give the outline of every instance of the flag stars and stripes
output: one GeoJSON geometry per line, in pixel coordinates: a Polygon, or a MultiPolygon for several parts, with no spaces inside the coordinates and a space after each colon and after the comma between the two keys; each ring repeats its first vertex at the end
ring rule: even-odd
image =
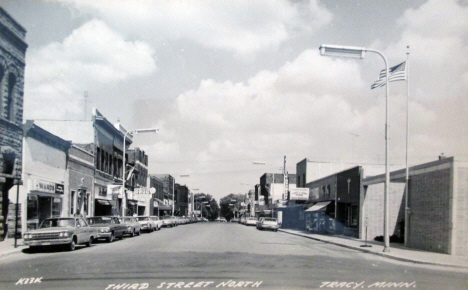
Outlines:
{"type": "MultiPolygon", "coordinates": [[[[406,61],[405,61],[393,67],[389,68],[389,82],[396,81],[406,80],[407,79],[406,72],[406,61]]],[[[380,72],[380,74],[379,79],[374,82],[371,87],[371,89],[372,89],[384,86],[386,83],[386,71],[385,69],[380,72]]]]}

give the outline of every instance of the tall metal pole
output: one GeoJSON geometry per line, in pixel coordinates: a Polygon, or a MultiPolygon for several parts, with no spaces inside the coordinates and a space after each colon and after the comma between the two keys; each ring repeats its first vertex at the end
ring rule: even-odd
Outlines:
{"type": "Polygon", "coordinates": [[[127,201],[125,189],[126,177],[126,156],[125,158],[126,150],[126,136],[132,131],[128,131],[124,134],[123,145],[123,167],[122,186],[122,210],[121,214],[122,216],[126,216],[127,201]]]}
{"type": "Polygon", "coordinates": [[[20,181],[21,180],[17,179],[17,190],[16,201],[15,218],[15,248],[17,247],[17,243],[18,227],[18,220],[19,202],[19,191],[20,181]]]}
{"type": "Polygon", "coordinates": [[[175,187],[175,179],[173,176],[172,180],[173,178],[172,194],[173,192],[172,196],[173,194],[172,203],[172,216],[174,216],[174,203],[175,187]]]}
{"type": "Polygon", "coordinates": [[[385,179],[384,204],[384,248],[383,252],[390,252],[389,231],[389,186],[390,182],[389,163],[389,108],[388,104],[389,90],[389,70],[387,61],[385,57],[378,51],[373,51],[380,55],[384,59],[386,70],[386,111],[385,134],[385,179]]]}
{"type": "Polygon", "coordinates": [[[388,64],[387,60],[383,54],[378,51],[370,49],[366,49],[367,51],[376,53],[380,55],[383,59],[385,64],[386,76],[386,104],[385,115],[386,119],[385,124],[385,178],[384,201],[384,248],[383,252],[390,252],[389,229],[389,187],[390,183],[389,160],[389,107],[388,103],[389,93],[389,71],[388,64]]]}
{"type": "Polygon", "coordinates": [[[407,46],[407,51],[406,70],[407,92],[407,105],[406,128],[406,165],[405,188],[405,216],[404,239],[404,246],[407,246],[407,241],[409,226],[409,212],[408,201],[409,187],[408,189],[409,183],[409,178],[408,159],[409,137],[409,56],[410,52],[409,50],[409,46],[407,46]]]}

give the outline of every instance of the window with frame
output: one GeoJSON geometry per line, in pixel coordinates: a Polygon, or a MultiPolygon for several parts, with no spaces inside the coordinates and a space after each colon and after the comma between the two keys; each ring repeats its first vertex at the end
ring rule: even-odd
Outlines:
{"type": "Polygon", "coordinates": [[[14,94],[16,82],[16,77],[14,74],[10,74],[8,78],[7,97],[5,104],[4,115],[5,119],[12,121],[13,121],[14,117],[14,94]]]}

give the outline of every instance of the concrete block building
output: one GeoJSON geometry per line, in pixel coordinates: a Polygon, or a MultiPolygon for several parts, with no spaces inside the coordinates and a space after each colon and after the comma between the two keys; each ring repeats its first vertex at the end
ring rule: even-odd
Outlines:
{"type": "MultiPolygon", "coordinates": [[[[418,249],[454,255],[468,255],[468,162],[457,161],[454,156],[415,166],[409,168],[408,197],[408,220],[405,220],[405,169],[391,172],[390,177],[391,182],[389,195],[390,217],[390,234],[403,239],[406,235],[406,246],[418,249]]],[[[365,192],[365,198],[362,210],[363,217],[368,219],[369,237],[383,235],[383,207],[384,175],[380,175],[366,178],[363,181],[365,192]]]]}

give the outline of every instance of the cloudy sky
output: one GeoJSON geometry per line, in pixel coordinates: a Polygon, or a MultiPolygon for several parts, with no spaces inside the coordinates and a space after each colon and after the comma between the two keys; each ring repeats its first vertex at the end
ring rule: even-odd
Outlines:
{"type": "MultiPolygon", "coordinates": [[[[283,157],[287,157],[287,171],[295,173],[296,163],[307,157],[322,176],[358,164],[364,166],[366,176],[384,173],[385,149],[385,88],[369,89],[384,67],[382,57],[369,52],[363,60],[321,57],[318,49],[321,43],[365,47],[382,51],[392,67],[406,60],[409,51],[410,136],[409,165],[436,160],[441,153],[468,162],[468,9],[466,1],[446,0],[391,1],[385,0],[325,0],[291,1],[276,0],[130,1],[42,1],[2,0],[2,7],[26,28],[28,47],[26,62],[24,119],[90,119],[92,108],[97,108],[112,122],[119,120],[126,129],[157,127],[161,130],[157,136],[143,135],[134,137],[134,145],[143,148],[149,156],[150,173],[168,173],[176,176],[176,181],[220,198],[230,193],[245,193],[254,186],[264,172],[282,173],[283,157]],[[253,161],[266,163],[256,166],[253,161]],[[85,110],[85,91],[88,96],[85,110]]],[[[391,82],[389,101],[390,162],[393,170],[405,167],[406,108],[407,87],[405,81],[391,82]]]]}

